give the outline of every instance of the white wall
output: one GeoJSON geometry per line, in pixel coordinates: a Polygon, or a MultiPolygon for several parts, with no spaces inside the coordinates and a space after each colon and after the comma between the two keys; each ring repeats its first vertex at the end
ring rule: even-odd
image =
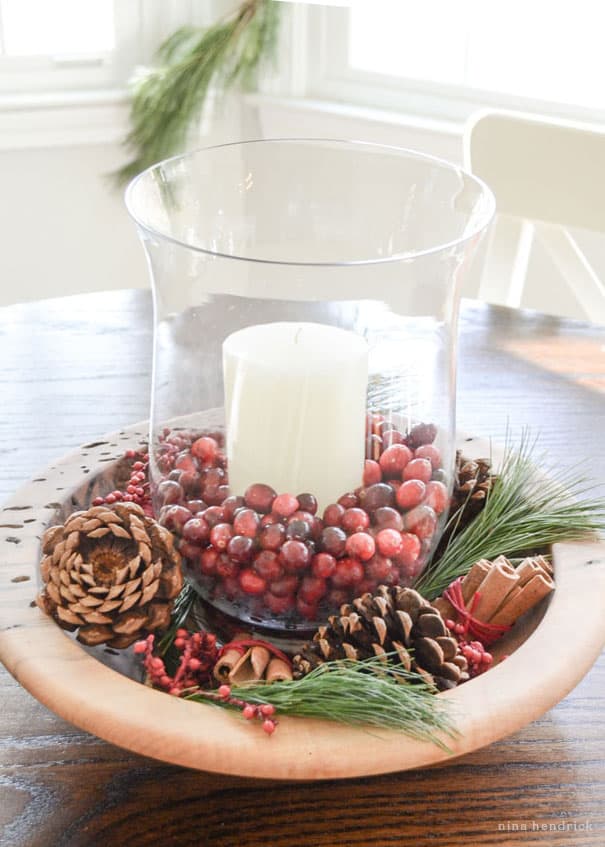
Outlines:
{"type": "Polygon", "coordinates": [[[0,229],[2,244],[0,255],[0,304],[87,291],[147,286],[147,274],[143,252],[123,203],[123,191],[112,186],[108,174],[124,160],[117,144],[82,144],[78,146],[0,151],[0,184],[2,188],[2,200],[0,204],[0,229]]]}
{"type": "MultiPolygon", "coordinates": [[[[0,206],[0,305],[21,301],[91,291],[148,286],[145,257],[123,203],[123,192],[112,184],[107,174],[124,162],[124,151],[116,140],[123,135],[126,124],[123,106],[120,118],[112,123],[104,143],[92,143],[85,132],[50,134],[47,127],[38,138],[28,130],[25,150],[20,135],[9,145],[0,119],[0,185],[3,191],[0,206]]],[[[461,129],[453,124],[411,121],[375,111],[261,96],[248,96],[243,107],[240,101],[230,97],[219,115],[207,116],[194,146],[259,137],[327,137],[357,139],[406,146],[458,162],[462,159],[461,129]]],[[[522,305],[572,317],[586,317],[564,285],[547,256],[536,249],[530,268],[531,274],[522,305]]],[[[584,241],[597,270],[605,277],[605,240],[587,236],[584,241]]],[[[478,283],[476,275],[468,278],[463,294],[475,297],[478,283]]],[[[93,139],[103,134],[95,129],[93,139]]]]}

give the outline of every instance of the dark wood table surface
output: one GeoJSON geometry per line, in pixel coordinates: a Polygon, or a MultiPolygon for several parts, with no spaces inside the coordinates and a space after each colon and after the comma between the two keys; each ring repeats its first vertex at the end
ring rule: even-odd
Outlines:
{"type": "MultiPolygon", "coordinates": [[[[605,661],[602,657],[581,684],[554,709],[519,733],[445,767],[349,781],[293,784],[226,777],[190,771],[131,754],[78,730],[39,705],[0,665],[0,846],[25,847],[212,845],[219,847],[284,847],[340,845],[510,845],[605,845],[605,661]]],[[[123,291],[50,300],[0,309],[0,371],[3,398],[0,422],[0,494],[3,499],[49,462],[85,442],[147,417],[152,339],[150,296],[145,292],[123,291]]],[[[509,423],[516,434],[524,424],[541,433],[541,443],[554,464],[581,464],[596,481],[605,480],[605,328],[466,301],[461,313],[458,407],[459,429],[501,440],[509,423]]],[[[580,611],[569,627],[583,625],[580,611]]]]}

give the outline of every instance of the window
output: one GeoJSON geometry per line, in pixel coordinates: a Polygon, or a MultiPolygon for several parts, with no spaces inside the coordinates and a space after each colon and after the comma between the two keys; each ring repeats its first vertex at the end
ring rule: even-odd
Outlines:
{"type": "Polygon", "coordinates": [[[309,95],[462,121],[473,110],[483,105],[496,105],[591,120],[605,120],[605,53],[602,42],[605,8],[593,0],[553,3],[549,0],[393,0],[352,0],[349,9],[310,9],[310,52],[308,90],[309,95]],[[321,61],[317,62],[317,45],[321,45],[321,61]]]}
{"type": "Polygon", "coordinates": [[[118,87],[124,85],[135,63],[140,60],[140,13],[138,0],[33,0],[0,0],[0,93],[13,93],[118,87]]]}

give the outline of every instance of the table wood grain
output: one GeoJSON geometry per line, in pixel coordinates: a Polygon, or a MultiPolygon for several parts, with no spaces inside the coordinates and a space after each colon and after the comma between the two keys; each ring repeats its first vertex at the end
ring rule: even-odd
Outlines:
{"type": "MultiPolygon", "coordinates": [[[[446,767],[349,781],[289,784],[225,777],[184,770],[125,752],[72,727],[45,709],[0,668],[0,844],[15,847],[87,847],[91,845],[213,845],[235,847],[329,847],[340,845],[503,845],[602,845],[605,841],[605,733],[601,707],[605,693],[605,660],[601,659],[576,690],[541,719],[513,736],[446,767]]],[[[151,347],[151,300],[145,292],[126,291],[44,301],[0,309],[0,376],[4,401],[0,425],[0,496],[5,497],[38,470],[79,444],[147,417],[151,347]]],[[[605,479],[605,328],[466,302],[461,315],[458,422],[461,429],[501,441],[509,425],[517,433],[524,424],[539,432],[552,464],[581,464],[598,483],[605,479]]],[[[581,617],[569,626],[581,626],[581,617]]]]}

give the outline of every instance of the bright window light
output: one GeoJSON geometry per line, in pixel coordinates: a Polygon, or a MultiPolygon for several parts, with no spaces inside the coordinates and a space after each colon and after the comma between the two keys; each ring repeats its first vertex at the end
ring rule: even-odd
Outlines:
{"type": "Polygon", "coordinates": [[[7,56],[86,56],[106,53],[115,49],[114,5],[113,0],[0,0],[0,19],[2,52],[7,56]]]}
{"type": "Polygon", "coordinates": [[[473,90],[501,93],[557,103],[599,109],[605,108],[605,55],[602,44],[605,21],[605,6],[594,0],[554,3],[549,0],[423,0],[376,0],[352,4],[350,12],[348,55],[350,70],[374,75],[466,87],[473,90]]]}

